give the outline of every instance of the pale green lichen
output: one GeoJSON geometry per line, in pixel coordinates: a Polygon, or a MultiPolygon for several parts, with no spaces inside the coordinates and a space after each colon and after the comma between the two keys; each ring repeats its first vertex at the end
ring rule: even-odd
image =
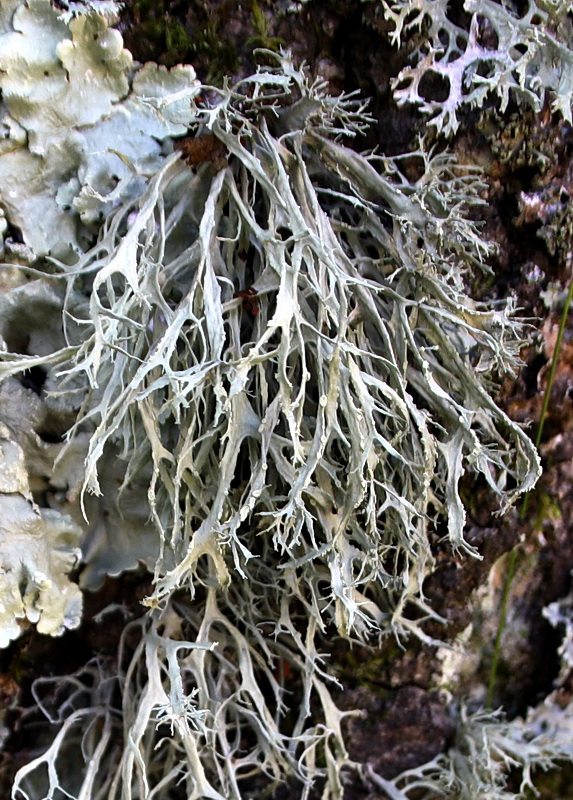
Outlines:
{"type": "Polygon", "coordinates": [[[568,596],[559,601],[550,604],[544,611],[544,616],[554,627],[563,629],[563,638],[558,651],[562,661],[562,680],[565,680],[569,671],[573,668],[573,592],[570,592],[568,596]]]}
{"type": "Polygon", "coordinates": [[[461,800],[473,800],[477,797],[495,800],[516,800],[536,793],[534,777],[536,770],[548,770],[563,761],[571,761],[571,743],[573,735],[573,704],[564,702],[561,690],[568,683],[572,661],[572,597],[571,592],[566,598],[547,607],[543,613],[554,627],[564,627],[564,636],[558,652],[561,660],[561,672],[555,683],[555,689],[524,716],[507,721],[501,713],[486,713],[480,710],[470,711],[463,706],[459,708],[456,740],[449,751],[417,769],[406,772],[393,781],[386,781],[367,769],[367,780],[376,786],[385,789],[393,800],[407,800],[412,796],[424,800],[430,800],[436,796],[461,800]],[[514,778],[510,785],[509,774],[514,778]],[[513,784],[517,789],[509,788],[513,784]]]}
{"type": "Polygon", "coordinates": [[[78,627],[81,617],[82,597],[77,585],[70,581],[68,575],[80,559],[79,544],[81,529],[68,518],[51,509],[40,509],[33,503],[22,449],[12,436],[7,426],[0,422],[0,647],[6,647],[10,641],[18,636],[27,623],[35,623],[39,633],[59,635],[66,629],[78,627]]]}
{"type": "Polygon", "coordinates": [[[377,789],[383,789],[391,800],[433,800],[438,797],[448,800],[473,800],[480,798],[491,800],[517,800],[531,795],[526,792],[536,792],[532,777],[535,770],[547,770],[561,760],[571,760],[571,737],[573,733],[573,715],[570,707],[561,708],[555,695],[531,710],[525,719],[519,718],[509,722],[499,715],[479,711],[471,713],[463,707],[459,711],[456,740],[448,752],[419,767],[405,772],[393,780],[386,780],[369,769],[365,771],[365,781],[377,789]],[[516,791],[510,788],[508,777],[511,771],[519,785],[516,791]]]}
{"type": "Polygon", "coordinates": [[[394,25],[390,38],[398,46],[419,30],[420,42],[413,55],[414,64],[403,69],[393,81],[394,94],[399,104],[412,103],[429,116],[428,123],[449,136],[458,129],[460,109],[480,107],[491,97],[499,96],[501,109],[505,110],[512,95],[540,110],[548,94],[553,109],[571,123],[573,96],[572,4],[567,0],[528,0],[519,11],[517,3],[488,0],[464,0],[462,13],[444,0],[381,0],[385,15],[394,25]],[[446,93],[438,99],[431,81],[438,82],[438,93],[446,93]]]}
{"type": "Polygon", "coordinates": [[[122,196],[141,190],[141,174],[148,176],[159,167],[162,157],[161,142],[174,135],[182,135],[193,117],[189,102],[199,89],[192,66],[179,66],[168,72],[152,64],[141,68],[130,83],[134,67],[131,54],[124,49],[121,34],[109,26],[108,17],[96,12],[97,3],[84,9],[84,14],[60,15],[47,0],[33,0],[28,4],[18,3],[11,16],[11,25],[0,37],[0,88],[3,94],[0,109],[4,134],[0,150],[0,205],[23,234],[24,241],[35,257],[51,255],[71,265],[93,235],[94,222],[100,223],[122,196]]]}
{"type": "MultiPolygon", "coordinates": [[[[42,129],[42,103],[59,103],[58,88],[43,95],[30,86],[29,113],[11,116],[30,137],[31,151],[20,136],[0,158],[7,182],[16,168],[29,169],[29,183],[13,197],[0,187],[5,214],[35,256],[52,256],[26,266],[36,279],[7,292],[2,313],[8,339],[13,303],[25,304],[26,293],[58,311],[45,339],[30,320],[33,335],[0,355],[0,373],[7,380],[31,366],[44,367],[49,395],[40,399],[42,412],[67,421],[68,441],[45,452],[47,515],[66,512],[83,523],[84,586],[97,587],[106,576],[142,563],[154,571],[147,616],[127,623],[116,658],[99,658],[72,676],[36,682],[36,703],[56,728],[47,751],[19,770],[12,797],[69,796],[84,800],[177,797],[240,800],[291,777],[299,778],[302,798],[320,781],[325,799],[343,797],[342,771],[349,766],[323,649],[331,635],[377,644],[386,634],[430,640],[424,623],[437,616],[423,596],[423,583],[434,567],[432,540],[442,531],[459,556],[479,555],[464,539],[465,516],[458,485],[465,470],[482,476],[505,508],[538,478],[538,459],[528,436],[497,407],[489,393],[498,374],[517,371],[524,333],[510,300],[488,306],[466,296],[465,273],[483,267],[489,248],[467,212],[480,207],[478,174],[421,145],[407,159],[418,167],[418,180],[406,178],[401,159],[359,155],[344,143],[369,123],[364,107],[353,97],[332,98],[285,55],[267,54],[277,65],[215,92],[218,101],[195,107],[199,87],[189,66],[167,71],[150,64],[130,75],[120,40],[110,32],[115,67],[97,79],[100,117],[92,122],[68,120],[72,156],[51,142],[50,115],[42,129]],[[190,166],[155,143],[190,129],[218,147],[219,156],[190,166]],[[298,708],[287,711],[289,681],[300,688],[298,708]],[[44,230],[36,218],[40,208],[52,217],[44,230]]],[[[36,0],[13,18],[31,32],[45,19],[49,42],[39,50],[59,73],[75,45],[93,55],[85,30],[107,38],[108,27],[94,11],[60,18],[45,0],[36,0]]],[[[0,38],[0,62],[13,63],[15,45],[0,38]]]]}
{"type": "Polygon", "coordinates": [[[115,29],[109,29],[104,18],[97,14],[75,18],[67,25],[59,19],[56,11],[43,0],[32,0],[28,5],[20,5],[15,12],[12,23],[14,30],[3,35],[0,40],[1,85],[4,103],[8,111],[28,132],[30,151],[36,155],[45,156],[50,147],[62,139],[69,141],[75,128],[94,124],[110,112],[113,104],[119,102],[128,92],[128,73],[132,66],[132,55],[123,48],[121,36],[115,29]]]}
{"type": "MultiPolygon", "coordinates": [[[[129,488],[148,484],[149,510],[157,532],[157,557],[152,564],[142,544],[117,527],[116,546],[154,567],[154,590],[147,605],[166,609],[170,621],[194,646],[178,659],[181,676],[137,684],[133,720],[124,719],[132,743],[118,758],[115,774],[103,769],[97,783],[99,796],[135,798],[173,785],[182,778],[175,753],[186,752],[192,766],[186,777],[188,797],[240,798],[246,774],[255,769],[275,780],[296,774],[306,786],[322,776],[327,797],[341,797],[340,770],[346,761],[338,711],[331,700],[319,648],[328,631],[363,640],[413,633],[425,640],[424,619],[435,615],[422,596],[422,583],[433,567],[431,509],[446,521],[452,547],[476,556],[463,537],[464,514],[457,483],[466,468],[481,473],[505,504],[536,481],[537,459],[528,437],[496,407],[478,376],[517,367],[522,332],[507,303],[491,309],[468,300],[463,287],[463,268],[480,264],[489,251],[463,209],[478,202],[479,180],[444,156],[415,152],[422,178],[410,184],[393,160],[358,155],[334,139],[337,132],[351,135],[365,123],[363,110],[352,101],[331,99],[282,56],[277,66],[221,93],[221,103],[197,112],[197,119],[226,147],[228,162],[218,170],[208,161],[193,172],[176,156],[169,157],[136,199],[120,204],[107,220],[97,245],[82,256],[69,278],[68,303],[79,277],[94,276],[80,344],[49,357],[67,361],[59,387],[84,385],[86,394],[68,445],[87,439],[85,502],[102,491],[106,458],[125,459],[118,505],[129,488]],[[171,738],[162,738],[156,715],[181,680],[203,714],[203,725],[191,725],[180,697],[171,738]],[[284,716],[280,664],[299,674],[304,700],[294,720],[284,716]],[[235,293],[253,285],[256,314],[235,293]],[[182,588],[194,601],[171,606],[170,598],[182,588]],[[312,704],[322,708],[323,722],[317,726],[310,714],[312,704]]],[[[151,676],[165,660],[153,627],[144,629],[130,675],[144,657],[151,676]]],[[[109,570],[109,560],[85,550],[91,569],[109,570]]]]}

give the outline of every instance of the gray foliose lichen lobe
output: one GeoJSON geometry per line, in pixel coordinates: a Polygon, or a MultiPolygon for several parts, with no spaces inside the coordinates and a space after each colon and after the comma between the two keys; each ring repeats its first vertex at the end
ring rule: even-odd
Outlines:
{"type": "Polygon", "coordinates": [[[0,590],[2,599],[0,607],[0,646],[5,647],[10,641],[18,636],[27,623],[34,623],[39,632],[59,636],[64,630],[78,627],[81,619],[82,598],[80,590],[69,578],[69,574],[79,561],[80,555],[79,545],[81,530],[70,518],[50,509],[40,509],[34,503],[31,496],[23,451],[5,424],[0,423],[0,590]]]}
{"type": "Polygon", "coordinates": [[[183,134],[189,121],[185,103],[196,91],[194,68],[181,66],[169,71],[156,65],[146,65],[132,82],[133,63],[131,55],[123,46],[121,35],[111,25],[113,9],[79,6],[66,15],[44,0],[27,4],[7,4],[0,41],[0,58],[2,101],[0,112],[5,133],[0,152],[0,204],[13,225],[19,229],[26,245],[36,257],[48,255],[71,267],[87,241],[93,237],[95,223],[101,223],[120,198],[137,191],[139,171],[148,174],[158,167],[161,156],[161,142],[169,136],[183,134]],[[167,99],[179,90],[179,100],[167,99]]]}

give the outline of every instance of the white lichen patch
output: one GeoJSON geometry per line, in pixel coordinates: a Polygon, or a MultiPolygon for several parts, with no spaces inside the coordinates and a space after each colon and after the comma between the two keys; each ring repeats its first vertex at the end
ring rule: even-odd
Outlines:
{"type": "Polygon", "coordinates": [[[4,424],[0,424],[0,647],[5,647],[18,636],[27,623],[34,623],[39,632],[55,636],[80,625],[82,598],[79,588],[69,580],[69,574],[80,559],[79,545],[81,530],[70,518],[50,509],[40,509],[32,502],[24,460],[24,453],[4,424]]]}
{"type": "Polygon", "coordinates": [[[121,34],[109,25],[109,16],[87,7],[82,14],[61,15],[48,0],[34,0],[27,4],[20,4],[4,23],[4,32],[0,31],[0,87],[3,95],[0,110],[4,135],[0,148],[0,205],[21,232],[25,243],[37,257],[49,255],[70,266],[76,261],[95,223],[100,223],[118,202],[137,195],[142,189],[139,173],[148,175],[160,167],[161,142],[169,136],[183,134],[194,115],[192,101],[199,89],[192,66],[181,66],[169,71],[156,65],[145,65],[135,76],[132,90],[134,64],[130,53],[123,46],[121,34]]]}

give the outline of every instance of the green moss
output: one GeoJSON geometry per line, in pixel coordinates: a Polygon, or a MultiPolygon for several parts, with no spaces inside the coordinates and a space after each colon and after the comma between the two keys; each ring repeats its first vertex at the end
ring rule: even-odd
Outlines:
{"type": "Polygon", "coordinates": [[[146,56],[160,61],[168,66],[172,66],[187,59],[192,49],[192,41],[180,20],[170,15],[164,0],[136,0],[131,9],[135,31],[147,50],[153,51],[153,55],[146,56]]]}
{"type": "Polygon", "coordinates": [[[373,691],[378,695],[387,693],[383,683],[392,663],[398,660],[405,652],[393,641],[388,641],[383,647],[369,652],[361,648],[346,649],[343,656],[338,656],[336,665],[339,677],[345,686],[354,685],[367,688],[373,691]]]}
{"type": "Polygon", "coordinates": [[[239,61],[236,45],[221,32],[230,12],[230,4],[222,4],[215,8],[209,8],[202,2],[193,3],[179,10],[165,0],[137,0],[132,4],[127,6],[124,17],[126,43],[139,61],[153,60],[170,67],[180,63],[192,63],[204,77],[206,83],[218,86],[222,85],[225,75],[237,74],[239,61]]]}
{"type": "Polygon", "coordinates": [[[206,83],[221,87],[225,75],[233,75],[238,71],[239,60],[237,50],[234,44],[227,37],[220,35],[217,24],[210,20],[206,25],[196,30],[191,49],[191,62],[196,63],[207,63],[206,83]]]}
{"type": "Polygon", "coordinates": [[[270,35],[268,20],[266,16],[256,0],[251,0],[252,12],[254,26],[256,33],[247,41],[247,45],[254,48],[261,48],[278,52],[280,47],[285,45],[284,39],[270,35]]]}

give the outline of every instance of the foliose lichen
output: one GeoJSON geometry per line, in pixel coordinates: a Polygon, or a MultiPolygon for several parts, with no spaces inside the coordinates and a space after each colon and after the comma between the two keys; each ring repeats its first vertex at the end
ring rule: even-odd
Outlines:
{"type": "Polygon", "coordinates": [[[33,502],[24,460],[24,453],[5,424],[0,423],[0,647],[6,647],[12,639],[17,638],[27,623],[34,623],[41,634],[57,635],[80,624],[82,603],[81,593],[77,585],[69,580],[68,574],[79,561],[81,554],[78,546],[82,530],[69,518],[55,510],[38,508],[33,502]]]}

